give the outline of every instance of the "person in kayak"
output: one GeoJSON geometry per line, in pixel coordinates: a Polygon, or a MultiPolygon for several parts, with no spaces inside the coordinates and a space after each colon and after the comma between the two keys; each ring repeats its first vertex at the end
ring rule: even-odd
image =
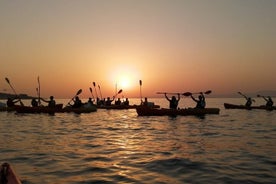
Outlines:
{"type": "Polygon", "coordinates": [[[269,95],[267,98],[263,96],[263,98],[266,102],[266,107],[272,107],[274,103],[271,97],[269,95]]]}
{"type": "Polygon", "coordinates": [[[38,102],[34,97],[31,102],[32,107],[38,107],[38,102]]]}
{"type": "Polygon", "coordinates": [[[83,104],[81,100],[80,100],[78,96],[76,96],[75,99],[73,99],[74,104],[70,106],[72,106],[74,108],[80,108],[83,104]]]}
{"type": "Polygon", "coordinates": [[[192,96],[194,95],[191,95],[191,98],[197,103],[196,108],[199,108],[204,109],[206,105],[205,98],[202,92],[201,92],[199,96],[198,95],[198,99],[196,99],[192,96]]]}
{"type": "Polygon", "coordinates": [[[114,101],[114,95],[112,100],[110,97],[107,97],[107,101],[106,99],[105,104],[107,106],[111,106],[112,101],[114,101]]]}
{"type": "Polygon", "coordinates": [[[129,101],[127,97],[123,103],[123,105],[129,106],[127,105],[129,105],[129,101]]]}
{"type": "Polygon", "coordinates": [[[251,107],[253,101],[251,97],[246,97],[246,101],[247,100],[245,104],[245,106],[249,108],[250,107],[251,107]]]}
{"type": "Polygon", "coordinates": [[[51,107],[52,108],[56,106],[56,103],[53,96],[50,96],[50,100],[46,100],[42,98],[40,98],[41,100],[47,103],[48,103],[48,107],[51,107]]]}
{"type": "Polygon", "coordinates": [[[13,99],[9,97],[10,98],[8,98],[6,103],[7,107],[14,107],[16,103],[20,101],[19,99],[15,98],[13,99]]]}
{"type": "Polygon", "coordinates": [[[121,105],[122,103],[119,97],[115,102],[115,105],[121,105]]]}
{"type": "Polygon", "coordinates": [[[176,94],[178,95],[178,98],[177,98],[174,96],[173,95],[171,99],[169,98],[168,97],[166,92],[165,94],[164,94],[166,99],[169,101],[169,105],[170,109],[177,109],[180,98],[180,94],[176,94]]]}

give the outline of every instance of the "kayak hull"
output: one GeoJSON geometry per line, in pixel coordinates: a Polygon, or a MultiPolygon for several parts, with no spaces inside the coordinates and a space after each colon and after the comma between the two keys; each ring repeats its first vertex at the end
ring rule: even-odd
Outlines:
{"type": "Polygon", "coordinates": [[[97,111],[97,107],[96,106],[82,107],[77,108],[69,107],[68,106],[64,108],[59,111],[59,112],[68,113],[76,113],[78,114],[83,113],[87,113],[96,112],[97,111]]]}
{"type": "Polygon", "coordinates": [[[151,108],[143,106],[137,106],[136,109],[136,111],[139,116],[190,116],[188,115],[200,116],[208,114],[219,114],[220,109],[218,108],[206,108],[202,109],[196,108],[176,109],[157,108],[151,108]]]}
{"type": "Polygon", "coordinates": [[[1,166],[0,171],[1,175],[0,173],[1,182],[0,180],[1,184],[2,182],[8,184],[21,184],[21,182],[16,174],[14,170],[11,166],[11,165],[7,163],[3,163],[1,166]]]}
{"type": "Polygon", "coordinates": [[[226,109],[243,109],[247,110],[258,109],[271,111],[272,110],[276,110],[276,107],[275,106],[269,107],[262,105],[264,106],[255,106],[247,107],[244,105],[237,105],[228,103],[224,103],[225,110],[226,109]]]}
{"type": "Polygon", "coordinates": [[[19,113],[47,113],[52,114],[61,110],[63,106],[63,104],[58,104],[54,107],[42,106],[35,107],[27,106],[21,106],[17,105],[13,107],[16,112],[19,113]]]}

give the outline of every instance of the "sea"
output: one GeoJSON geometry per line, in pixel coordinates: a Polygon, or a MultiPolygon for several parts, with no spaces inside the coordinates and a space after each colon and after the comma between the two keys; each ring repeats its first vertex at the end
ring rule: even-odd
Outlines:
{"type": "MultiPolygon", "coordinates": [[[[206,115],[202,117],[192,116],[162,117],[144,117],[138,116],[135,109],[123,110],[111,110],[99,109],[95,112],[83,114],[65,113],[58,113],[54,115],[42,114],[18,114],[14,112],[0,112],[0,163],[7,162],[11,164],[23,184],[169,184],[180,184],[184,183],[199,184],[205,183],[234,184],[276,184],[276,111],[224,109],[223,103],[244,104],[246,99],[240,98],[206,98],[207,106],[220,108],[220,115],[206,115]]],[[[189,98],[182,98],[179,105],[180,108],[195,107],[194,102],[189,98]]],[[[168,101],[163,98],[149,98],[148,100],[162,107],[168,107],[168,101]]],[[[140,104],[140,98],[131,98],[129,104],[140,104]]],[[[67,104],[68,99],[56,99],[57,103],[67,104]]],[[[262,99],[257,99],[254,105],[261,105],[265,103],[262,99]]]]}

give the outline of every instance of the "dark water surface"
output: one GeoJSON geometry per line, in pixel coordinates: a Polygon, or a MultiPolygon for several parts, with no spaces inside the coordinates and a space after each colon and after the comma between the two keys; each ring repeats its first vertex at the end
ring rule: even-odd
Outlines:
{"type": "MultiPolygon", "coordinates": [[[[26,184],[41,183],[48,184],[55,184],[114,183],[168,183],[172,184],[183,183],[276,183],[276,111],[269,112],[262,110],[226,110],[222,107],[224,102],[243,103],[244,99],[212,99],[207,99],[207,107],[219,107],[221,111],[220,115],[209,115],[202,118],[192,116],[182,117],[138,117],[135,109],[125,110],[105,110],[99,109],[98,112],[87,114],[58,114],[51,116],[44,114],[20,114],[0,112],[0,161],[11,163],[22,180],[26,184]]],[[[165,107],[168,103],[163,99],[153,99],[156,103],[165,107]]],[[[180,105],[191,106],[190,101],[184,101],[180,105]]]]}

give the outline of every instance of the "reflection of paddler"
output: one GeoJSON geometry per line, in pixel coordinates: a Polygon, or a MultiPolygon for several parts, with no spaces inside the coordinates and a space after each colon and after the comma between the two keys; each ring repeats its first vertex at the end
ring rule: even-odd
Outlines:
{"type": "Polygon", "coordinates": [[[1,165],[0,176],[0,183],[3,184],[21,184],[21,182],[16,175],[14,170],[12,168],[8,163],[4,163],[1,165]]]}

